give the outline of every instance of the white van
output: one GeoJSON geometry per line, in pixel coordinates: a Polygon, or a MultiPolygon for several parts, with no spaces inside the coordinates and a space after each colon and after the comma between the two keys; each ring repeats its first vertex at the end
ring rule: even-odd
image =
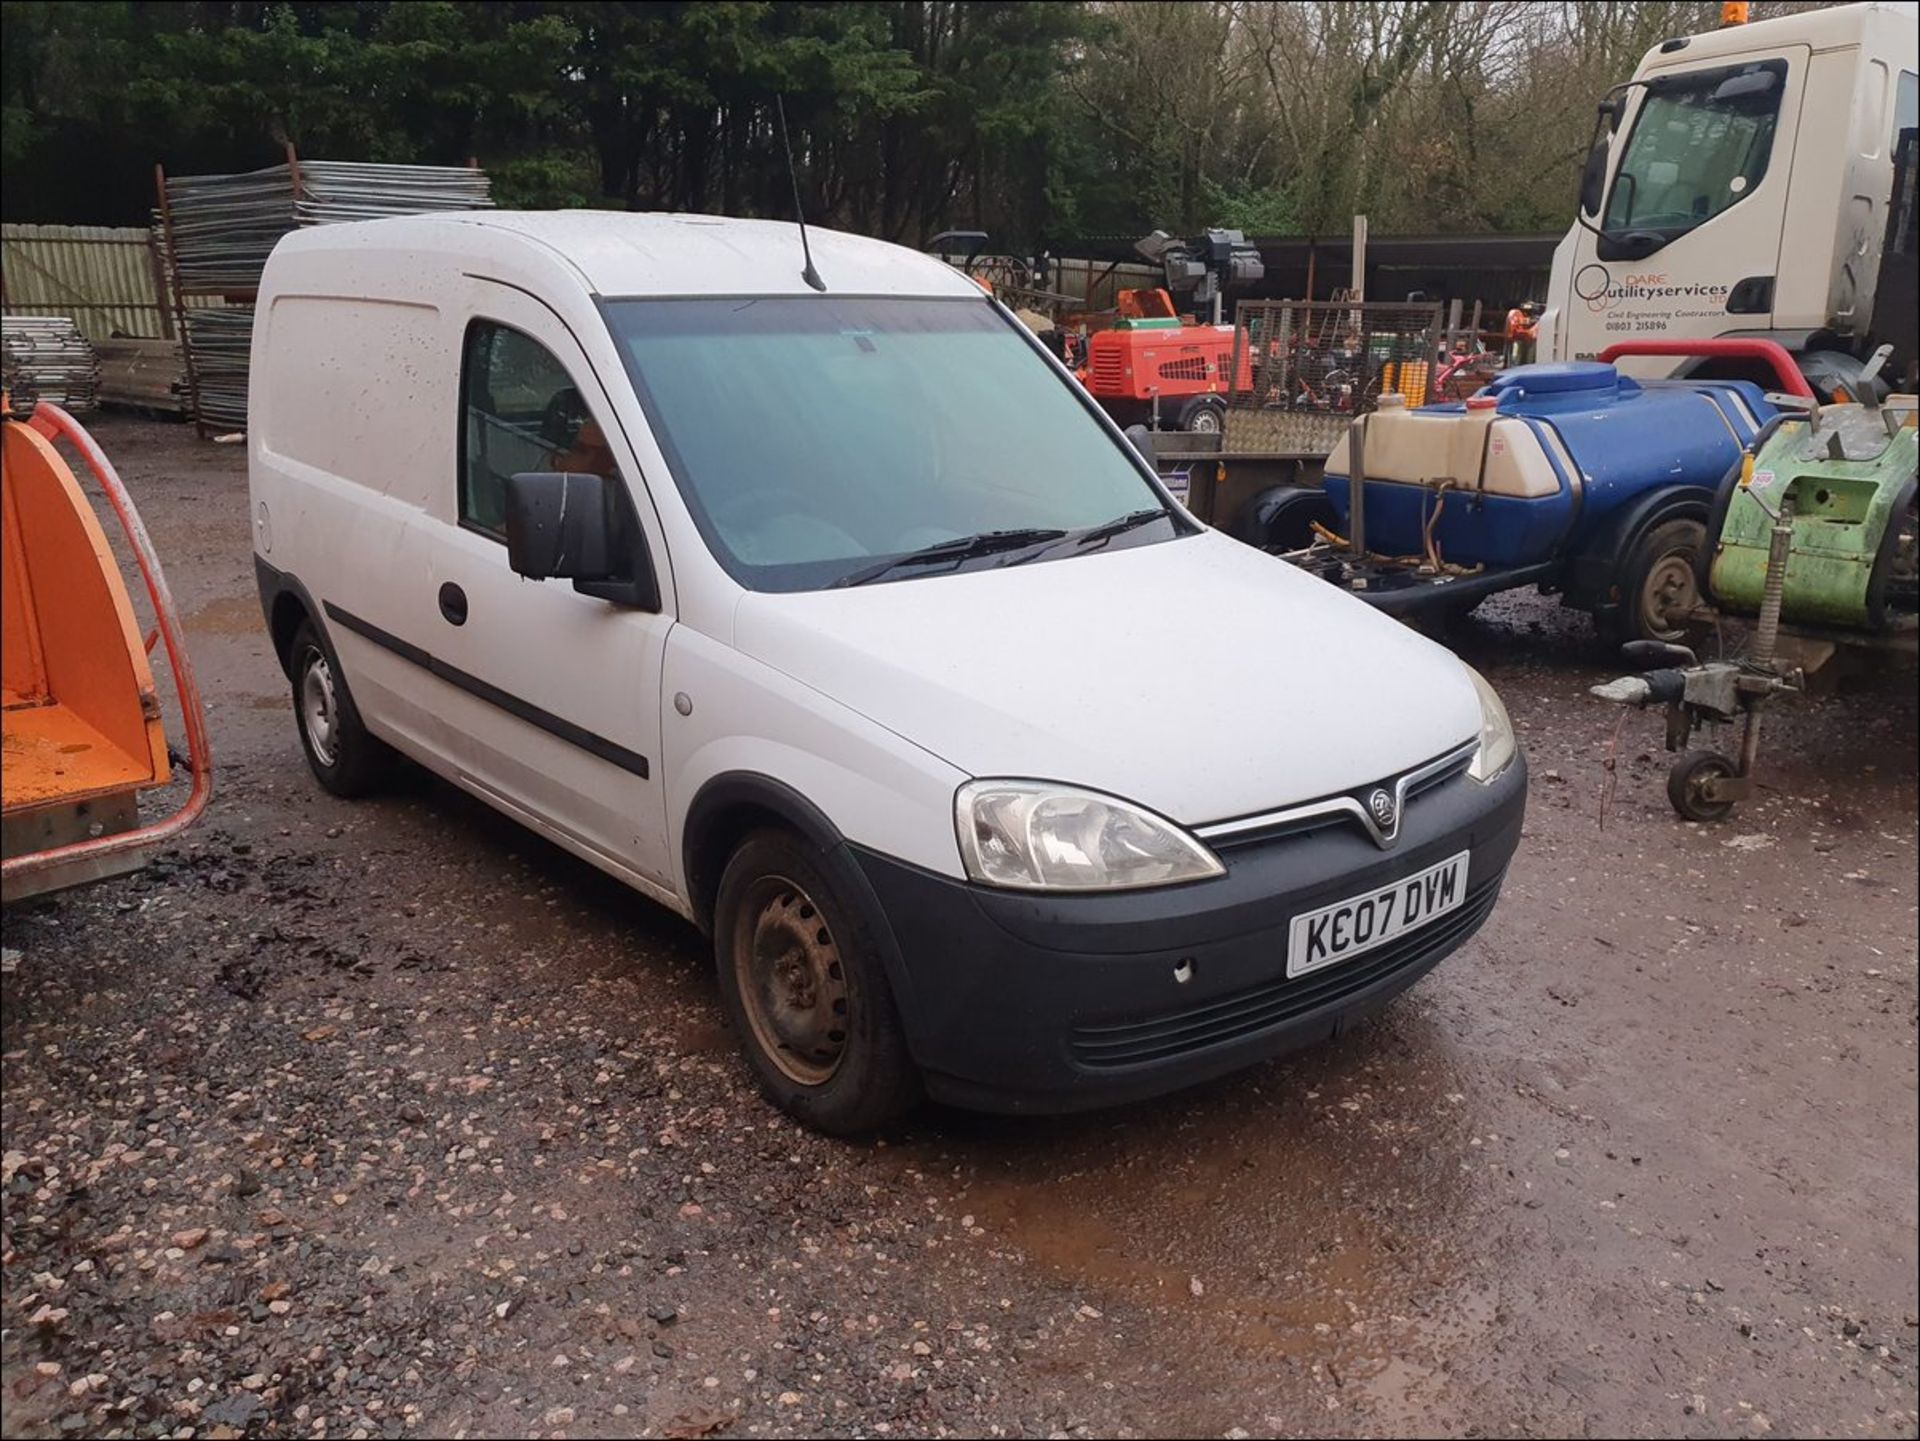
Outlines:
{"type": "Polygon", "coordinates": [[[313,774],[337,795],[368,792],[397,750],[690,920],[712,936],[723,1002],[756,1074],[775,1102],[814,1127],[853,1132],[896,1118],[922,1094],[982,1109],[1064,1110],[1159,1093],[1329,1035],[1407,986],[1470,936],[1491,910],[1521,830],[1526,770],[1495,692],[1448,652],[1322,582],[1191,521],[1111,422],[1004,307],[944,263],[864,237],[810,231],[820,290],[803,281],[801,238],[793,224],[574,211],[393,219],[297,231],[275,248],[257,299],[248,439],[259,589],[313,774]]]}

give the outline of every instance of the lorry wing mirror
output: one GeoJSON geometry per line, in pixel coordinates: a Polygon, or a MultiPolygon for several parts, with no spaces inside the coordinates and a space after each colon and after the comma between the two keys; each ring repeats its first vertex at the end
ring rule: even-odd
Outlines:
{"type": "Polygon", "coordinates": [[[1591,148],[1585,163],[1580,184],[1579,203],[1582,212],[1598,217],[1602,206],[1607,164],[1610,148],[1606,139],[1600,138],[1591,148]]]}
{"type": "Polygon", "coordinates": [[[1614,86],[1597,105],[1588,154],[1583,169],[1579,195],[1580,214],[1591,214],[1598,218],[1604,199],[1605,174],[1611,138],[1617,128],[1624,109],[1624,91],[1638,82],[1629,82],[1614,86]]]}
{"type": "Polygon", "coordinates": [[[505,524],[509,567],[527,579],[569,578],[580,592],[621,604],[646,609],[658,609],[658,594],[647,550],[621,485],[613,478],[578,472],[529,472],[512,475],[506,485],[505,524]]]}

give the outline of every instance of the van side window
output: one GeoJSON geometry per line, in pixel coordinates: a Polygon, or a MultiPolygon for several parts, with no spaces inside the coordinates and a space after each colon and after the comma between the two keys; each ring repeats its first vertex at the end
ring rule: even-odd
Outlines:
{"type": "Polygon", "coordinates": [[[468,326],[463,353],[459,518],[461,525],[503,538],[506,479],[517,473],[562,471],[614,475],[617,470],[604,431],[589,413],[581,395],[557,357],[536,341],[511,327],[477,319],[468,326]]]}

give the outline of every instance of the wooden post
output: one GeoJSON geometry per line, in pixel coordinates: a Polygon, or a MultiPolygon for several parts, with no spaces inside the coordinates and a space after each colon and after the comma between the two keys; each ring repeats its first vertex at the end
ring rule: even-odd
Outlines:
{"type": "Polygon", "coordinates": [[[1349,296],[1352,300],[1364,302],[1366,298],[1366,255],[1368,231],[1368,219],[1364,214],[1354,215],[1353,224],[1352,257],[1352,270],[1349,296]]]}

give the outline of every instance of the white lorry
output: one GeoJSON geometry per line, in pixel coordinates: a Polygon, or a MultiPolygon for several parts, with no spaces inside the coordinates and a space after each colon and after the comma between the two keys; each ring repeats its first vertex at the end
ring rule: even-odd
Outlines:
{"type": "MultiPolygon", "coordinates": [[[[1600,105],[1575,223],[1554,253],[1548,300],[1537,329],[1540,360],[1590,359],[1615,342],[1755,336],[1784,344],[1823,397],[1856,381],[1870,348],[1891,342],[1895,375],[1915,359],[1911,255],[1884,256],[1902,135],[1910,158],[1919,96],[1920,6],[1875,3],[1840,6],[1666,40],[1646,54],[1632,79],[1613,89],[1600,105]],[[1905,269],[1898,277],[1883,274],[1889,259],[1905,269]]],[[[1623,361],[1623,368],[1644,375],[1685,373],[1762,380],[1733,361],[1660,357],[1623,361]]]]}

